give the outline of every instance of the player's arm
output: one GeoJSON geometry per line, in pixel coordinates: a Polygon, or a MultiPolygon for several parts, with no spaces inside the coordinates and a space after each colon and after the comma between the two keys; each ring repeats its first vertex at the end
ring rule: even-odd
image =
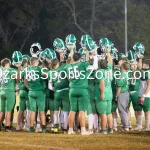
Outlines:
{"type": "Polygon", "coordinates": [[[141,70],[142,70],[142,59],[139,59],[138,64],[138,69],[141,70]]]}
{"type": "Polygon", "coordinates": [[[20,66],[18,66],[18,70],[17,77],[17,81],[21,80],[21,71],[22,67],[20,66]]]}
{"type": "Polygon", "coordinates": [[[86,48],[85,52],[86,50],[86,61],[89,61],[89,52],[86,48]]]}
{"type": "Polygon", "coordinates": [[[75,46],[69,46],[68,48],[70,52],[70,56],[72,61],[73,61],[74,50],[75,46]]]}
{"type": "Polygon", "coordinates": [[[100,99],[103,100],[104,98],[104,93],[105,85],[104,80],[101,80],[99,84],[100,94],[100,99]]]}
{"type": "Polygon", "coordinates": [[[60,57],[60,62],[63,61],[64,61],[64,54],[63,53],[59,53],[60,57]]]}
{"type": "Polygon", "coordinates": [[[108,47],[106,51],[107,59],[107,60],[109,64],[113,64],[112,56],[110,54],[110,49],[108,47]]]}

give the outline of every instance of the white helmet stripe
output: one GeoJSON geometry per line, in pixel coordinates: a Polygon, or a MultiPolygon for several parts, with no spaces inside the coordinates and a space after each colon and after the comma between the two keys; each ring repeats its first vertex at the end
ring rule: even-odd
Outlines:
{"type": "Polygon", "coordinates": [[[89,47],[91,49],[90,45],[88,41],[88,36],[86,34],[86,40],[89,47]]]}

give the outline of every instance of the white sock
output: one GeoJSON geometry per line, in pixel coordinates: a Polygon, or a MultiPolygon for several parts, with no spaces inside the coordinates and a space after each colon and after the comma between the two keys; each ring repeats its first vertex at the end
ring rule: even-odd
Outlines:
{"type": "Polygon", "coordinates": [[[36,126],[36,128],[41,128],[41,125],[38,123],[36,126]]]}
{"type": "Polygon", "coordinates": [[[116,129],[117,125],[118,127],[117,118],[113,118],[113,125],[116,129]]]}
{"type": "Polygon", "coordinates": [[[96,114],[94,114],[94,129],[98,129],[98,115],[96,114]]]}
{"type": "Polygon", "coordinates": [[[150,115],[149,115],[145,117],[145,128],[149,128],[150,124],[150,115]]]}
{"type": "Polygon", "coordinates": [[[86,131],[85,127],[81,127],[81,133],[86,132],[86,131]]]}
{"type": "Polygon", "coordinates": [[[37,118],[37,122],[40,122],[40,113],[38,111],[37,118]]]}
{"type": "Polygon", "coordinates": [[[57,124],[59,124],[58,119],[58,115],[59,111],[54,111],[54,125],[57,124]]]}
{"type": "Polygon", "coordinates": [[[93,129],[94,119],[94,115],[93,114],[89,114],[88,117],[88,128],[89,130],[93,129]]]}
{"type": "Polygon", "coordinates": [[[30,112],[31,111],[27,110],[26,119],[26,127],[29,128],[30,126],[30,112]]]}
{"type": "Polygon", "coordinates": [[[73,128],[69,128],[69,131],[72,132],[73,132],[73,128]]]}
{"type": "Polygon", "coordinates": [[[59,116],[59,126],[60,128],[63,127],[64,121],[63,111],[61,109],[59,116]]]}
{"type": "Polygon", "coordinates": [[[138,115],[137,118],[137,128],[138,126],[142,127],[142,115],[138,115]]]}
{"type": "Polygon", "coordinates": [[[70,113],[63,111],[64,123],[64,129],[67,129],[68,127],[68,114],[70,113]]]}

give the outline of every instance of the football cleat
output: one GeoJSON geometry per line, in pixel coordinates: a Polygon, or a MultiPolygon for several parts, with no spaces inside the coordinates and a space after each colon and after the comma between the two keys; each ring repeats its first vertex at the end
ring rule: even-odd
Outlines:
{"type": "Polygon", "coordinates": [[[101,130],[100,129],[99,134],[107,134],[107,130],[101,130]]]}

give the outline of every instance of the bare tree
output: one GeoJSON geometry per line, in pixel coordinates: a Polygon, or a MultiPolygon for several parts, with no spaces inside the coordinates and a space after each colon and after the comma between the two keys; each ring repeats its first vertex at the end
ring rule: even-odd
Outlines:
{"type": "Polygon", "coordinates": [[[4,44],[9,46],[11,43],[13,39],[13,38],[19,30],[19,27],[16,27],[15,30],[12,31],[10,27],[11,27],[8,22],[3,21],[5,20],[0,20],[0,37],[3,39],[4,43],[4,44]]]}
{"type": "Polygon", "coordinates": [[[111,1],[109,0],[91,0],[87,2],[87,1],[84,3],[89,3],[89,7],[82,8],[82,9],[77,12],[76,9],[76,5],[75,0],[60,0],[70,11],[74,21],[74,23],[80,31],[86,34],[89,33],[92,37],[93,39],[94,37],[94,25],[96,18],[99,13],[105,13],[103,12],[102,12],[101,8],[108,6],[106,5],[111,1]],[[85,30],[84,27],[82,27],[78,21],[78,18],[81,13],[84,13],[85,10],[90,10],[91,12],[91,16],[89,20],[86,20],[86,22],[89,22],[89,29],[85,30]]]}

